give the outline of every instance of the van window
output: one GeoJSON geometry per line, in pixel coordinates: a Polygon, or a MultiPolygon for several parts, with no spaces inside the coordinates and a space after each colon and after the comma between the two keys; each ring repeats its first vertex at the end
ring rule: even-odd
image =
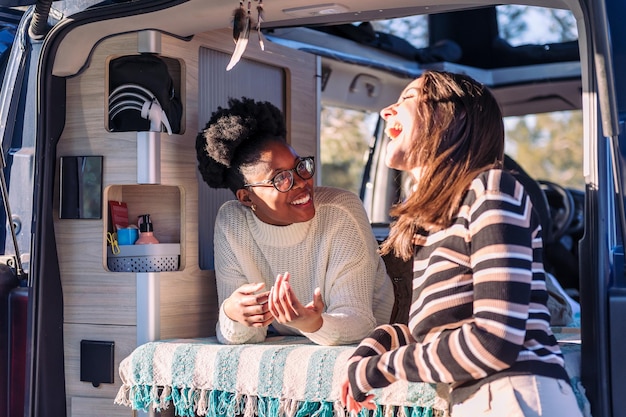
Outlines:
{"type": "Polygon", "coordinates": [[[372,145],[374,131],[378,118],[378,113],[347,109],[331,106],[322,106],[320,117],[321,121],[320,140],[321,173],[318,178],[321,185],[339,187],[359,194],[365,166],[368,158],[369,150],[372,145]]]}
{"type": "Polygon", "coordinates": [[[371,22],[374,30],[397,36],[407,41],[416,48],[424,48],[428,46],[428,19],[427,15],[416,15],[407,17],[392,19],[376,21],[371,22]]]}
{"type": "Polygon", "coordinates": [[[547,180],[569,188],[584,190],[583,163],[583,125],[582,114],[581,110],[574,110],[505,118],[505,152],[519,163],[524,170],[534,178],[540,180],[547,180]]]}
{"type": "Polygon", "coordinates": [[[517,46],[525,44],[541,44],[573,41],[578,39],[577,29],[575,19],[571,11],[565,10],[540,7],[516,5],[503,5],[496,8],[499,36],[504,39],[512,46],[517,46]]]}
{"type": "MultiPolygon", "coordinates": [[[[550,181],[572,189],[584,190],[583,163],[583,128],[582,111],[574,110],[519,116],[509,116],[504,119],[506,142],[505,152],[514,159],[535,179],[550,181]]],[[[374,133],[379,113],[361,111],[323,105],[321,113],[320,153],[321,163],[320,184],[347,189],[358,194],[361,190],[363,175],[369,152],[374,140],[374,133]]]]}

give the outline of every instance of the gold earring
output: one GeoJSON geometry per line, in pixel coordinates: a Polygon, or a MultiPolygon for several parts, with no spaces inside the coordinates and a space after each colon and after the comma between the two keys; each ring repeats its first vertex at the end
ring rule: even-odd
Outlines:
{"type": "Polygon", "coordinates": [[[256,210],[256,204],[252,203],[251,206],[250,205],[252,211],[255,212],[256,210]]]}

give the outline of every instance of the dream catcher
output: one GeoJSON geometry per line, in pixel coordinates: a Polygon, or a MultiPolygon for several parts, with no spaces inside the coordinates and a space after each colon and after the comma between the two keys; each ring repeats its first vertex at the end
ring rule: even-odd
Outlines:
{"type": "MultiPolygon", "coordinates": [[[[239,62],[247,46],[250,34],[252,24],[251,11],[251,0],[248,0],[247,5],[247,11],[244,7],[244,1],[240,0],[239,7],[233,12],[233,39],[235,43],[235,48],[232,56],[226,70],[229,71],[239,62]]],[[[264,19],[263,5],[262,0],[254,0],[258,1],[257,10],[257,21],[255,27],[258,37],[261,50],[264,50],[264,41],[261,29],[261,24],[264,19]]]]}

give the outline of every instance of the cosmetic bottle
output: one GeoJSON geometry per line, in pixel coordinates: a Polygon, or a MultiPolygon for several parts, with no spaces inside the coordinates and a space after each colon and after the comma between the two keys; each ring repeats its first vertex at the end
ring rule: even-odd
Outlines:
{"type": "Polygon", "coordinates": [[[159,243],[158,239],[154,236],[153,231],[153,226],[149,214],[145,214],[138,216],[139,228],[139,237],[135,243],[136,245],[141,244],[157,244],[159,243]]]}

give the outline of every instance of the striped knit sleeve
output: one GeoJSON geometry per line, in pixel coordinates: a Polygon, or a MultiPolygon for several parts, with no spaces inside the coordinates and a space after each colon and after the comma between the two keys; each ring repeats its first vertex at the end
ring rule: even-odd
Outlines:
{"type": "MultiPolygon", "coordinates": [[[[438,328],[423,329],[426,334],[422,343],[413,342],[400,346],[392,341],[390,336],[365,339],[355,353],[361,355],[349,363],[349,376],[354,397],[357,401],[364,401],[368,389],[384,387],[399,379],[415,382],[440,382],[457,384],[482,378],[513,366],[523,348],[529,314],[541,321],[550,318],[542,316],[544,309],[531,303],[531,290],[534,272],[542,274],[542,266],[533,261],[542,247],[539,222],[533,215],[532,203],[521,185],[510,176],[499,171],[490,171],[479,181],[475,181],[469,194],[469,204],[457,224],[463,223],[471,238],[468,258],[457,245],[467,246],[463,239],[457,239],[438,254],[446,261],[429,260],[431,270],[420,277],[433,283],[421,289],[420,301],[429,306],[413,306],[411,310],[423,314],[421,320],[431,320],[436,314],[440,324],[438,328]],[[440,265],[450,265],[449,258],[466,268],[465,275],[450,275],[454,268],[444,268],[440,265]]],[[[409,322],[412,329],[421,324],[409,322]]]]}
{"type": "Polygon", "coordinates": [[[382,388],[392,383],[396,378],[387,378],[384,372],[378,372],[374,371],[377,375],[369,374],[359,374],[359,371],[368,370],[358,365],[366,358],[375,357],[381,357],[386,353],[415,342],[407,326],[403,324],[391,324],[377,327],[370,335],[361,342],[351,357],[348,362],[348,375],[356,401],[363,401],[367,392],[375,388],[382,388]]]}

